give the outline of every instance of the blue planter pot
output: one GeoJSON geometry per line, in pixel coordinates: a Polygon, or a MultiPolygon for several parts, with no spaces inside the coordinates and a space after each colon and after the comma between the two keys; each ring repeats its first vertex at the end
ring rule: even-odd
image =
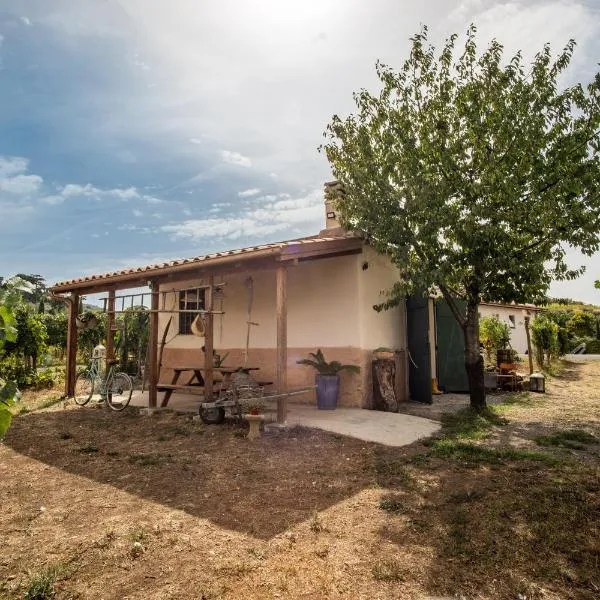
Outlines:
{"type": "Polygon", "coordinates": [[[325,410],[333,410],[337,408],[337,405],[339,393],[339,382],[340,380],[338,375],[316,375],[317,397],[317,403],[318,409],[325,410]]]}

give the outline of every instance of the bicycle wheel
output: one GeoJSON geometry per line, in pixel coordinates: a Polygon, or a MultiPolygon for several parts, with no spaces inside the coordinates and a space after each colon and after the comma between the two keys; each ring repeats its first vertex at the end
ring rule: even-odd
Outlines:
{"type": "Polygon", "coordinates": [[[117,411],[123,410],[129,403],[132,395],[133,385],[131,378],[125,373],[119,372],[114,374],[114,375],[107,391],[107,403],[110,408],[117,411]]]}
{"type": "Polygon", "coordinates": [[[87,370],[78,374],[75,381],[75,388],[74,399],[76,404],[82,406],[87,404],[93,396],[95,384],[95,379],[87,370]]]}

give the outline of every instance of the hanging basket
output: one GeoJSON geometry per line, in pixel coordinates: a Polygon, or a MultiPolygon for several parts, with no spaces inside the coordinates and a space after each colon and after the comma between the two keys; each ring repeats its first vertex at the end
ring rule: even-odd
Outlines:
{"type": "Polygon", "coordinates": [[[205,328],[205,324],[201,314],[198,314],[192,322],[190,328],[192,334],[198,337],[205,337],[206,333],[205,328]]]}
{"type": "Polygon", "coordinates": [[[81,331],[95,328],[97,326],[98,322],[97,318],[94,316],[87,317],[87,318],[83,315],[76,317],[76,328],[81,331]]]}

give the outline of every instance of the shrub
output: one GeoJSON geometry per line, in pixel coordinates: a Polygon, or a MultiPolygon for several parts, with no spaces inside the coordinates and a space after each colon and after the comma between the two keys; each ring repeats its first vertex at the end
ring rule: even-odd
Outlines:
{"type": "Polygon", "coordinates": [[[52,388],[56,380],[55,373],[50,369],[44,369],[46,370],[39,371],[35,374],[34,379],[33,385],[38,389],[47,389],[52,388]]]}
{"type": "Polygon", "coordinates": [[[579,337],[590,337],[592,338],[596,336],[597,330],[596,316],[591,311],[575,310],[567,323],[567,328],[571,335],[579,337]]]}
{"type": "Polygon", "coordinates": [[[480,321],[480,341],[483,345],[486,351],[488,362],[492,362],[492,357],[494,352],[499,349],[504,349],[510,344],[510,330],[507,324],[504,323],[496,316],[483,317],[480,321]]]}
{"type": "Polygon", "coordinates": [[[531,330],[533,342],[536,352],[536,359],[540,368],[546,364],[550,364],[551,359],[560,355],[560,348],[558,335],[559,331],[559,327],[557,323],[543,315],[537,317],[533,322],[531,330]]]}

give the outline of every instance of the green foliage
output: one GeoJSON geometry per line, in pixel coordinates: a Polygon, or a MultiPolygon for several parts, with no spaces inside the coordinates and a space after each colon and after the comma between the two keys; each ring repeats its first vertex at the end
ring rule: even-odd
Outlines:
{"type": "Polygon", "coordinates": [[[503,64],[503,47],[496,39],[478,56],[475,26],[470,26],[462,54],[455,60],[457,36],[452,34],[436,57],[435,49],[428,45],[427,28],[411,38],[411,54],[399,72],[378,62],[376,71],[384,88],[377,97],[364,90],[354,95],[358,113],[343,120],[335,115],[327,131],[329,142],[324,148],[336,177],[343,182],[345,191],[337,201],[345,225],[367,233],[369,241],[392,257],[405,273],[402,287],[417,290],[440,284],[467,293],[473,285],[484,299],[503,301],[528,301],[544,296],[552,277],[573,278],[581,272],[569,270],[564,259],[568,243],[589,255],[600,249],[600,151],[598,140],[600,121],[600,74],[585,88],[579,84],[561,90],[558,80],[571,61],[575,44],[572,40],[554,62],[548,44],[536,56],[531,65],[525,65],[520,52],[503,64]]]}
{"type": "Polygon", "coordinates": [[[6,344],[5,349],[7,353],[14,354],[31,361],[30,365],[33,370],[37,367],[38,358],[44,354],[47,349],[47,332],[41,316],[29,305],[20,303],[16,308],[15,313],[17,324],[17,338],[14,343],[6,344]]]}
{"type": "Polygon", "coordinates": [[[499,349],[506,349],[510,342],[510,330],[507,324],[502,322],[497,316],[488,316],[480,319],[479,327],[479,335],[480,341],[483,345],[486,351],[488,361],[491,361],[494,352],[499,349]]]}
{"type": "MultiPolygon", "coordinates": [[[[18,278],[13,278],[7,281],[2,281],[0,285],[0,358],[4,353],[4,348],[7,343],[15,343],[18,336],[17,321],[13,311],[20,298],[19,292],[27,288],[26,284],[18,278]]],[[[0,371],[0,439],[3,438],[10,425],[12,418],[10,407],[15,403],[19,396],[19,391],[16,382],[10,378],[3,377],[0,371]]]]}
{"type": "Polygon", "coordinates": [[[327,362],[322,351],[319,348],[316,353],[308,353],[313,358],[305,359],[301,359],[297,361],[297,364],[310,366],[316,369],[319,374],[324,375],[338,375],[341,371],[346,370],[353,373],[360,373],[360,368],[355,365],[344,365],[337,361],[327,362]]]}
{"type": "Polygon", "coordinates": [[[596,339],[595,340],[591,340],[586,343],[586,354],[600,354],[600,340],[596,339]]]}
{"type": "MultiPolygon", "coordinates": [[[[439,52],[429,45],[427,27],[411,38],[410,56],[398,72],[380,62],[375,69],[383,87],[377,96],[364,89],[354,95],[357,112],[344,119],[334,116],[327,129],[325,151],[335,177],[343,183],[343,190],[332,189],[343,226],[360,232],[376,250],[388,255],[401,271],[401,278],[389,292],[389,298],[378,308],[388,308],[402,301],[406,293],[439,288],[466,333],[466,370],[483,395],[480,374],[477,306],[481,300],[531,302],[544,297],[552,278],[572,279],[584,269],[570,269],[565,260],[568,247],[575,247],[590,256],[600,248],[600,73],[589,85],[561,86],[576,44],[572,40],[554,61],[549,45],[545,45],[528,66],[520,53],[505,61],[503,47],[496,39],[480,54],[476,46],[476,27],[469,27],[463,51],[457,53],[457,35],[449,37],[439,52]],[[457,295],[467,304],[465,315],[454,300],[457,295]]],[[[471,385],[471,401],[481,403],[471,385]]]]}
{"type": "Polygon", "coordinates": [[[560,348],[558,335],[559,331],[559,325],[544,315],[540,315],[534,320],[531,327],[532,340],[535,347],[537,363],[541,368],[545,364],[549,365],[552,359],[557,357],[560,352],[560,348]]]}
{"type": "Polygon", "coordinates": [[[119,357],[120,363],[120,369],[127,372],[135,372],[140,373],[145,361],[145,356],[148,344],[149,324],[149,314],[147,308],[142,306],[138,306],[129,308],[117,318],[117,324],[119,329],[115,337],[115,347],[119,357]]]}
{"type": "Polygon", "coordinates": [[[33,575],[27,585],[23,596],[24,600],[50,600],[57,597],[57,593],[55,586],[57,582],[67,578],[70,574],[70,570],[62,563],[47,566],[37,574],[33,575]]]}
{"type": "Polygon", "coordinates": [[[595,337],[597,333],[597,317],[591,311],[575,310],[566,325],[569,332],[572,336],[585,337],[595,337]]]}
{"type": "Polygon", "coordinates": [[[58,348],[62,350],[66,350],[68,325],[68,317],[66,312],[57,312],[53,313],[48,313],[41,315],[41,319],[46,328],[47,336],[47,342],[48,346],[58,348]]]}

